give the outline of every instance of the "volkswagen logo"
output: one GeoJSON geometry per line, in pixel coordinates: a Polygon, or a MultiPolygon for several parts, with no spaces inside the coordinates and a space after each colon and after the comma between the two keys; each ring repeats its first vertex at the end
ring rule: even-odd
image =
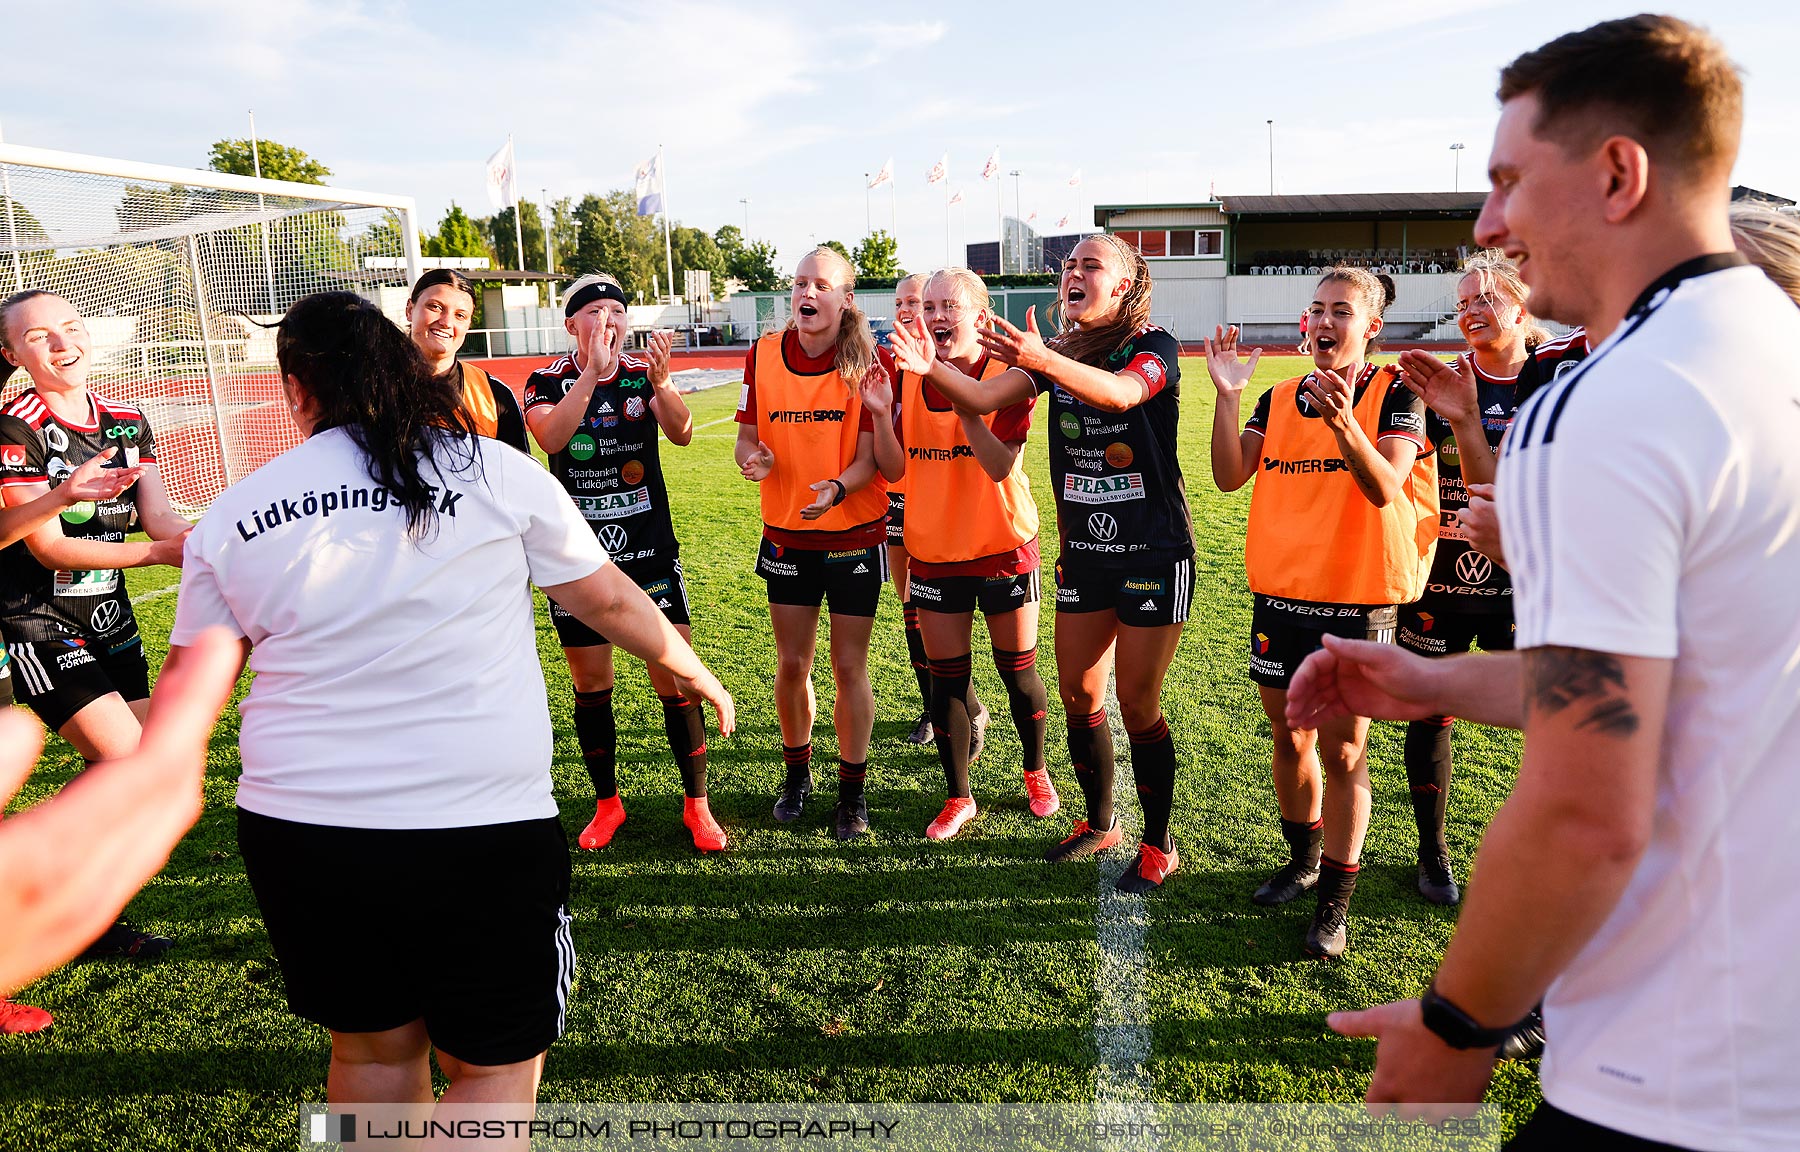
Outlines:
{"type": "Polygon", "coordinates": [[[605,549],[610,553],[618,553],[625,548],[627,541],[627,532],[617,524],[606,524],[599,530],[599,539],[605,549]]]}
{"type": "Polygon", "coordinates": [[[90,623],[95,632],[102,635],[110,632],[120,622],[121,612],[118,600],[108,600],[97,607],[90,616],[90,623]]]}
{"type": "Polygon", "coordinates": [[[1105,542],[1115,539],[1118,532],[1118,526],[1114,518],[1104,513],[1094,513],[1089,516],[1087,523],[1089,531],[1092,537],[1098,541],[1105,542]]]}
{"type": "Polygon", "coordinates": [[[1455,564],[1455,571],[1458,578],[1466,584],[1471,586],[1485,584],[1492,574],[1492,563],[1486,556],[1474,550],[1470,550],[1457,557],[1455,564]]]}

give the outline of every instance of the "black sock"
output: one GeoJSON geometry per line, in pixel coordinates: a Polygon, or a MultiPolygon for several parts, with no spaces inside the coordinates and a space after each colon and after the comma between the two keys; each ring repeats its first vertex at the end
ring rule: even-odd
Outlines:
{"type": "Polygon", "coordinates": [[[799,781],[810,781],[811,777],[810,765],[812,752],[811,741],[802,745],[796,746],[783,745],[783,758],[786,770],[786,777],[789,784],[799,781]]]}
{"type": "Polygon", "coordinates": [[[1130,734],[1133,775],[1144,814],[1143,842],[1166,852],[1172,849],[1169,830],[1177,765],[1175,746],[1165,718],[1160,714],[1150,728],[1130,734]]]}
{"type": "Polygon", "coordinates": [[[616,729],[612,705],[613,690],[609,688],[596,692],[575,692],[574,725],[584,761],[598,801],[617,795],[616,772],[616,729]]]}
{"type": "Polygon", "coordinates": [[[867,761],[853,763],[840,758],[838,774],[839,778],[839,800],[856,798],[864,794],[867,769],[867,761]]]}
{"type": "Polygon", "coordinates": [[[971,677],[971,656],[966,652],[957,658],[930,661],[931,714],[937,749],[945,775],[948,797],[970,797],[969,769],[972,717],[970,697],[971,677]]]}
{"type": "Polygon", "coordinates": [[[1047,727],[1047,695],[1041,676],[1036,668],[1036,647],[1023,651],[993,649],[994,663],[1008,694],[1010,713],[1021,740],[1023,751],[1023,767],[1026,772],[1035,772],[1045,768],[1045,746],[1047,727]]]}
{"type": "Polygon", "coordinates": [[[918,619],[918,611],[909,600],[902,604],[906,640],[910,660],[919,688],[921,703],[921,712],[929,712],[931,704],[931,676],[918,619]]]}
{"type": "Polygon", "coordinates": [[[1085,798],[1088,824],[1093,830],[1103,832],[1111,829],[1114,820],[1113,791],[1115,768],[1113,742],[1105,711],[1101,709],[1086,716],[1069,715],[1068,720],[1068,743],[1072,765],[1085,798]]]}
{"type": "Polygon", "coordinates": [[[1353,895],[1359,871],[1359,864],[1346,864],[1328,857],[1320,857],[1320,876],[1317,886],[1317,898],[1320,906],[1330,903],[1339,903],[1347,907],[1353,895]]]}
{"type": "Polygon", "coordinates": [[[1419,857],[1427,859],[1446,854],[1445,827],[1448,794],[1452,771],[1451,717],[1436,717],[1407,724],[1404,742],[1404,759],[1419,842],[1419,857]]]}
{"type": "Polygon", "coordinates": [[[1303,865],[1308,871],[1319,868],[1321,862],[1323,819],[1307,823],[1290,821],[1284,818],[1280,820],[1282,836],[1290,848],[1290,862],[1303,865]]]}
{"type": "Polygon", "coordinates": [[[707,796],[707,756],[703,713],[699,702],[682,695],[659,697],[662,705],[666,734],[681,777],[685,796],[689,798],[701,798],[707,796]]]}

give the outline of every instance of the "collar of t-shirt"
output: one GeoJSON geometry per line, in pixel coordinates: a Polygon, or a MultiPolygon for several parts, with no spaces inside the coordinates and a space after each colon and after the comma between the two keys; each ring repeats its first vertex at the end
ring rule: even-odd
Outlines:
{"type": "Polygon", "coordinates": [[[835,344],[819,357],[810,357],[806,355],[800,343],[797,330],[791,328],[784,331],[782,345],[784,359],[791,370],[803,374],[822,374],[831,370],[835,366],[836,352],[835,344]]]}
{"type": "MultiPolygon", "coordinates": [[[[1315,408],[1305,390],[1305,384],[1309,381],[1318,382],[1318,374],[1316,370],[1306,374],[1295,394],[1295,404],[1301,415],[1308,417],[1321,417],[1322,413],[1315,408]]],[[[1353,394],[1352,407],[1361,402],[1367,388],[1379,371],[1381,366],[1374,364],[1367,364],[1355,384],[1353,394]]]]}
{"type": "Polygon", "coordinates": [[[1638,296],[1626,314],[1627,319],[1637,316],[1659,303],[1658,296],[1675,288],[1684,281],[1749,263],[1747,259],[1737,251],[1704,254],[1680,263],[1659,277],[1638,296]]]}

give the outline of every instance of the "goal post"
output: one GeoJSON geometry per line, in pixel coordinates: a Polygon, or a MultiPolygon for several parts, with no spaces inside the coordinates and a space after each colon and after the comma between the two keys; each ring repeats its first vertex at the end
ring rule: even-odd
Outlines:
{"type": "MultiPolygon", "coordinates": [[[[93,346],[89,385],[100,396],[142,408],[156,437],[159,468],[176,509],[189,516],[204,510],[221,489],[300,441],[281,396],[272,325],[296,299],[321,290],[351,290],[374,300],[396,320],[405,291],[421,270],[414,198],[0,144],[0,294],[43,288],[66,297],[86,319],[93,346]]],[[[23,371],[4,377],[0,401],[30,385],[23,371]]]]}

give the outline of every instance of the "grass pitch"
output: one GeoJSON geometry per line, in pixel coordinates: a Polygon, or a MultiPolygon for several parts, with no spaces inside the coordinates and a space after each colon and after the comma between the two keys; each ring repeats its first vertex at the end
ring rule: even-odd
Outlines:
{"type": "MultiPolygon", "coordinates": [[[[1081,809],[1055,708],[1048,751],[1065,810],[1041,823],[1026,811],[1004,695],[977,625],[975,683],[996,716],[973,780],[982,815],[953,843],[928,843],[922,831],[940,808],[944,782],[933,751],[902,742],[920,708],[894,597],[884,595],[871,663],[878,714],[870,760],[871,838],[845,847],[830,838],[831,682],[820,645],[815,763],[825,789],[796,828],[775,826],[768,813],[782,770],[770,685],[774,663],[762,583],[751,572],[760,527],[755,492],[732,465],[734,388],[690,396],[698,431],[689,449],[662,449],[695,615],[695,645],[738,699],[739,734],[710,742],[712,808],[734,838],[729,854],[697,858],[680,822],[681,792],[643,667],[623,659],[616,694],[621,788],[629,818],[608,850],[576,853],[572,904],[580,966],[565,1036],[551,1050],[541,1098],[578,1101],[1082,1101],[1119,1076],[1095,1027],[1105,1019],[1096,864],[1049,866],[1040,857],[1081,809]]],[[[1206,463],[1213,393],[1202,360],[1185,360],[1181,451],[1198,544],[1195,605],[1163,698],[1181,761],[1174,826],[1183,868],[1148,904],[1141,949],[1107,963],[1137,976],[1149,1041],[1149,1059],[1125,1079],[1164,1101],[1355,1101],[1367,1087],[1374,1046],[1330,1033],[1324,1014],[1418,993],[1450,936],[1455,916],[1414,894],[1414,838],[1397,725],[1376,725],[1370,748],[1376,803],[1344,961],[1315,963],[1299,953],[1313,901],[1262,911],[1247,895],[1283,857],[1270,784],[1268,730],[1244,667],[1250,603],[1241,560],[1249,490],[1221,496],[1206,463]]],[[[323,1099],[327,1036],[293,1017],[234,842],[237,717],[230,709],[212,740],[204,816],[126,915],[178,941],[168,959],[143,967],[115,960],[66,966],[16,995],[57,1014],[51,1033],[0,1040],[0,1147],[206,1149],[296,1146],[295,1104],[323,1099]]],[[[1518,736],[1459,723],[1449,839],[1460,876],[1514,775],[1518,736]]],[[[570,842],[591,814],[591,794],[573,737],[567,672],[540,598],[537,636],[558,736],[553,775],[570,842]]],[[[1535,1066],[1502,1065],[1491,1094],[1514,1129],[1538,1098],[1535,1066]]],[[[50,796],[80,765],[72,751],[55,739],[13,809],[50,796]]],[[[161,661],[176,601],[164,593],[137,608],[153,663],[161,661]]],[[[1025,450],[1054,558],[1053,516],[1041,427],[1025,450]]],[[[1297,357],[1268,357],[1246,399],[1301,368],[1297,357]]],[[[139,597],[174,583],[175,572],[163,567],[129,573],[139,597]]],[[[1048,579],[1039,665],[1055,699],[1048,579]]],[[[1128,743],[1119,740],[1121,782],[1129,794],[1128,743]]]]}

